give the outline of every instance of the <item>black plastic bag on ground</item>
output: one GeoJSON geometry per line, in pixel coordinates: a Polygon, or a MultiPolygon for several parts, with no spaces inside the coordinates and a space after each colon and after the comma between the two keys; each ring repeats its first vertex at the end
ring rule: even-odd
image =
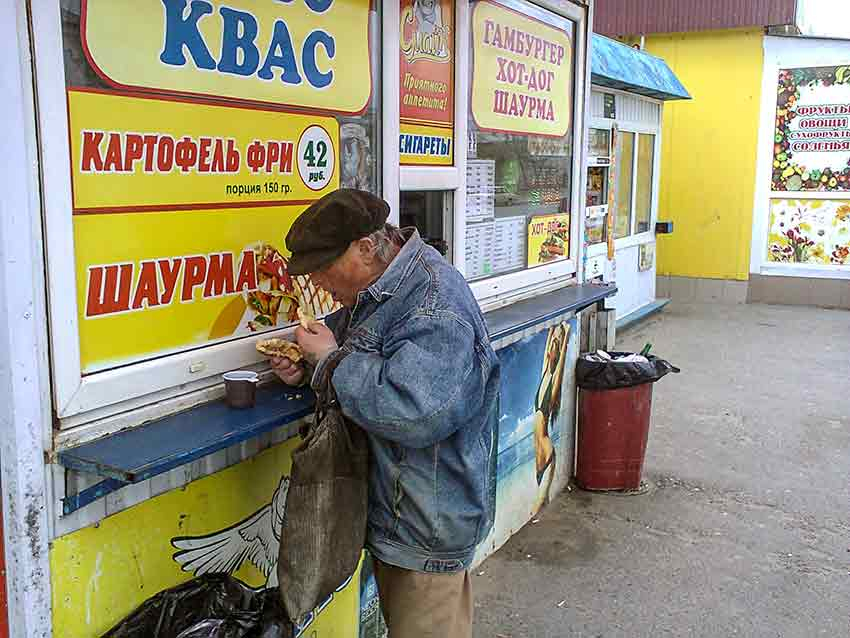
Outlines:
{"type": "Polygon", "coordinates": [[[619,362],[615,360],[633,353],[617,352],[608,352],[612,360],[599,360],[598,356],[593,353],[584,354],[579,357],[576,369],[576,378],[577,384],[580,388],[590,390],[604,390],[631,387],[657,381],[670,372],[679,373],[680,369],[672,365],[667,361],[651,355],[645,355],[647,361],[619,362]]]}
{"type": "Polygon", "coordinates": [[[102,638],[291,638],[294,629],[281,605],[278,589],[254,590],[227,574],[207,574],[160,592],[146,601],[117,625],[104,634],[102,638]]]}
{"type": "Polygon", "coordinates": [[[304,440],[294,452],[277,566],[282,602],[288,614],[296,623],[328,597],[355,572],[365,543],[368,499],[368,445],[364,432],[345,417],[340,410],[330,381],[333,371],[346,354],[340,349],[324,367],[324,378],[316,381],[317,406],[314,420],[304,434],[304,440]]]}

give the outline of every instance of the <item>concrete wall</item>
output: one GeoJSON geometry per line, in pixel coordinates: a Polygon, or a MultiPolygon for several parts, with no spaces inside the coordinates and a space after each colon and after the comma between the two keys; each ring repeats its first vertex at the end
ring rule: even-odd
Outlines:
{"type": "Polygon", "coordinates": [[[850,310],[850,281],[843,279],[809,278],[755,274],[751,273],[748,281],[724,280],[658,275],[657,280],[657,296],[683,302],[730,304],[757,303],[775,305],[797,305],[850,310]]]}
{"type": "Polygon", "coordinates": [[[693,100],[667,103],[664,108],[659,220],[674,220],[674,234],[657,237],[658,275],[729,280],[746,280],[748,276],[763,57],[761,30],[731,30],[667,35],[654,35],[646,37],[646,50],[664,59],[693,96],[693,100]]]}

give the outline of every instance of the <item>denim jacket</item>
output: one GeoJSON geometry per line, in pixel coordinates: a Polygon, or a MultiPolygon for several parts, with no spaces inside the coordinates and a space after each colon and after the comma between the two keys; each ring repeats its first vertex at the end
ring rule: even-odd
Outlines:
{"type": "Polygon", "coordinates": [[[385,563],[416,571],[451,572],[469,569],[476,547],[491,529],[495,513],[495,473],[499,383],[499,362],[489,342],[485,322],[475,298],[463,277],[432,248],[424,243],[415,230],[404,232],[408,239],[386,271],[374,284],[360,293],[353,309],[336,312],[326,320],[342,347],[318,366],[335,365],[331,380],[343,413],[367,432],[371,452],[367,544],[372,554],[385,563]]]}

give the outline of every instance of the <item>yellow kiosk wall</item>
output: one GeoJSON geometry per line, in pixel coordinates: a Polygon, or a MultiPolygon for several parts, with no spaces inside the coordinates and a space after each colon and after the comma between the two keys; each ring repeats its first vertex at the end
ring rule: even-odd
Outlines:
{"type": "MultiPolygon", "coordinates": [[[[271,503],[282,477],[290,472],[291,454],[298,440],[293,440],[267,450],[247,461],[157,497],[103,520],[98,524],[60,538],[53,543],[50,554],[52,583],[54,635],[58,638],[91,638],[101,635],[141,603],[161,590],[174,586],[192,577],[191,573],[184,572],[175,557],[179,550],[171,543],[174,538],[203,536],[228,530],[271,503]]],[[[334,600],[315,617],[306,634],[320,638],[354,638],[357,634],[357,620],[359,613],[359,576],[355,575],[348,587],[334,596],[334,600]]],[[[233,575],[252,587],[264,587],[267,578],[247,559],[233,575]]]]}
{"type": "Polygon", "coordinates": [[[645,45],[648,52],[664,58],[692,95],[694,100],[668,103],[664,106],[659,220],[674,220],[673,235],[658,237],[658,275],[715,279],[748,280],[763,58],[763,31],[752,29],[647,36],[645,45]]]}

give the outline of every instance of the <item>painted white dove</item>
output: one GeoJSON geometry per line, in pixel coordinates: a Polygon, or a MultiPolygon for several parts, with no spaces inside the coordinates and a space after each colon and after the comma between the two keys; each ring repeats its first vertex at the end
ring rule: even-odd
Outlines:
{"type": "Polygon", "coordinates": [[[271,502],[243,520],[226,529],[203,536],[173,538],[171,544],[179,550],[172,556],[181,566],[182,570],[197,576],[210,573],[221,573],[234,574],[247,559],[267,578],[265,587],[270,588],[278,586],[277,564],[281,533],[285,514],[285,504],[290,481],[288,476],[283,476],[274,494],[271,502]]]}

